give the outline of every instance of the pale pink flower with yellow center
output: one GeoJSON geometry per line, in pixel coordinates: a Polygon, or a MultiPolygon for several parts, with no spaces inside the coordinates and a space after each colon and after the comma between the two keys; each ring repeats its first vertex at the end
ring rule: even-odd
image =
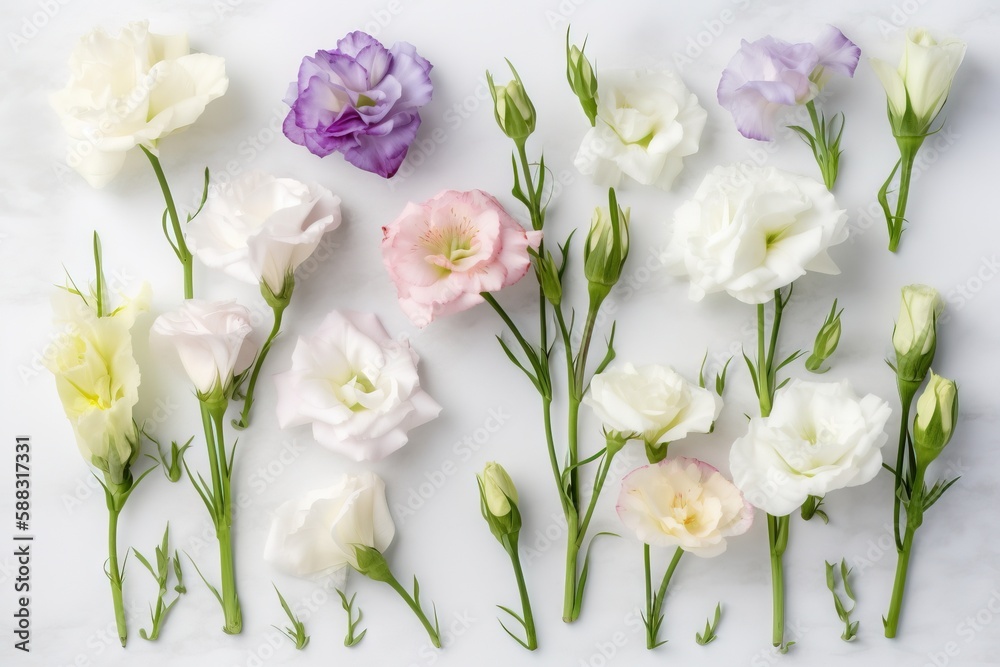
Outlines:
{"type": "Polygon", "coordinates": [[[396,287],[401,308],[417,326],[424,327],[438,316],[460,312],[482,302],[482,293],[498,291],[519,281],[530,268],[529,248],[537,248],[541,240],[541,231],[527,231],[507,213],[494,197],[480,189],[465,192],[445,191],[421,204],[409,203],[397,219],[383,229],[382,253],[384,265],[396,287]]]}

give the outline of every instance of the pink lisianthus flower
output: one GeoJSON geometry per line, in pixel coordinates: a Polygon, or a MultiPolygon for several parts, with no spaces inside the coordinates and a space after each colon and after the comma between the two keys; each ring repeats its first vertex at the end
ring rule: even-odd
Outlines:
{"type": "Polygon", "coordinates": [[[742,41],[740,50],[735,54],[723,72],[717,93],[719,103],[732,114],[738,130],[744,137],[765,141],[773,140],[777,130],[777,115],[786,108],[804,104],[813,100],[833,73],[852,78],[860,57],[860,49],[838,29],[832,26],[827,26],[814,42],[790,43],[768,36],[752,42],[742,41]]]}
{"type": "Polygon", "coordinates": [[[384,265],[396,287],[401,308],[418,327],[426,326],[436,317],[466,310],[483,301],[482,292],[494,292],[517,282],[526,274],[530,266],[529,248],[537,249],[542,237],[541,231],[527,231],[507,213],[493,196],[480,190],[461,192],[448,190],[421,204],[409,203],[397,219],[383,228],[382,252],[384,265]]]}

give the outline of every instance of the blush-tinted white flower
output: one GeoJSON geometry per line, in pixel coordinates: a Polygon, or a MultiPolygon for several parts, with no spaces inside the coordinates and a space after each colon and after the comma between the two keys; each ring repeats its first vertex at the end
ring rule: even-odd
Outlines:
{"type": "Polygon", "coordinates": [[[246,339],[252,331],[249,311],[234,301],[208,301],[189,298],[176,310],[157,316],[151,331],[151,339],[157,346],[174,348],[186,373],[201,396],[227,391],[235,375],[246,369],[252,362],[256,351],[254,345],[246,339]]]}
{"type": "Polygon", "coordinates": [[[727,538],[745,533],[753,522],[753,507],[745,501],[740,491],[715,468],[697,459],[674,458],[638,468],[624,477],[617,505],[617,512],[624,526],[641,541],[652,546],[677,547],[700,557],[712,557],[723,553],[727,546],[727,538]]]}

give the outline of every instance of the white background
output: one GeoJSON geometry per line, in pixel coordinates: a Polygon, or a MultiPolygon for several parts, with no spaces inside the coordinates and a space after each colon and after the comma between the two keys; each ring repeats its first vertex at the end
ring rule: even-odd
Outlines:
{"type": "MultiPolygon", "coordinates": [[[[4,3],[0,163],[4,457],[0,470],[0,526],[12,524],[13,436],[29,433],[34,443],[32,654],[12,650],[12,557],[0,546],[0,662],[51,667],[98,665],[510,665],[710,664],[729,665],[1000,665],[1000,537],[997,532],[997,312],[996,125],[1000,104],[1000,13],[991,2],[808,2],[749,0],[699,2],[508,1],[222,2],[108,0],[98,3],[17,0],[4,3]],[[962,390],[962,424],[940,465],[964,477],[930,513],[918,536],[900,639],[884,640],[880,619],[887,607],[895,561],[890,534],[891,479],[885,472],[869,485],[829,497],[830,526],[793,520],[787,559],[788,634],[799,642],[786,657],[770,653],[770,589],[764,520],[716,560],[683,559],[665,605],[664,647],[647,653],[634,610],[643,603],[640,546],[627,539],[598,542],[582,618],[570,627],[560,621],[563,550],[558,504],[546,461],[537,396],[492,340],[501,324],[485,305],[416,332],[401,313],[379,258],[380,229],[410,200],[423,200],[443,189],[486,188],[523,218],[519,204],[510,197],[509,142],[496,128],[482,77],[488,67],[505,81],[504,56],[517,65],[538,109],[538,130],[530,143],[563,183],[550,205],[547,232],[555,240],[586,223],[605,191],[576,174],[571,157],[588,124],[564,81],[563,39],[568,20],[600,68],[676,65],[710,114],[702,145],[669,194],[629,185],[619,195],[633,209],[633,249],[623,282],[606,306],[619,321],[619,360],[670,363],[693,378],[707,346],[712,367],[752,340],[752,309],[721,294],[696,305],[657,262],[671,214],[714,164],[756,161],[818,176],[807,147],[787,134],[770,147],[742,139],[714,96],[719,74],[741,41],[770,33],[791,41],[809,40],[827,21],[840,27],[870,56],[898,59],[905,25],[927,25],[969,43],[940,135],[926,144],[908,210],[912,223],[898,256],[890,255],[874,196],[896,158],[880,85],[864,59],[854,80],[834,80],[828,106],[848,114],[838,201],[850,214],[852,240],[832,252],[844,274],[800,279],[782,332],[785,351],[808,345],[835,295],[845,308],[843,340],[827,379],[850,378],[856,389],[896,401],[892,372],[884,365],[901,284],[927,282],[949,297],[949,316],[941,325],[936,371],[958,379],[962,390]],[[344,198],[345,224],[329,238],[337,247],[302,276],[264,375],[286,368],[294,341],[336,307],[376,311],[392,334],[411,334],[427,389],[445,408],[438,420],[413,432],[410,445],[372,468],[386,479],[399,530],[388,557],[402,580],[417,572],[426,600],[437,602],[447,647],[433,652],[415,619],[387,587],[354,577],[369,634],[356,649],[343,648],[344,613],[316,584],[279,575],[260,559],[270,513],[280,502],[359,467],[314,444],[307,428],[280,431],[273,415],[274,384],[261,381],[254,427],[241,436],[234,491],[244,500],[236,521],[238,575],[245,620],[242,636],[225,636],[217,604],[187,565],[188,589],[156,644],[138,638],[155,585],[131,558],[126,586],[132,636],[126,652],[116,642],[106,578],[106,510],[74,445],[49,376],[39,365],[51,330],[48,299],[65,266],[79,279],[92,271],[89,244],[92,229],[102,234],[109,273],[154,283],[154,310],[135,327],[143,384],[138,412],[163,438],[186,438],[200,430],[196,402],[175,369],[149,355],[146,335],[153,316],[178,304],[182,275],[158,227],[163,203],[149,166],[137,151],[111,186],[96,192],[63,164],[64,138],[46,95],[65,84],[70,46],[84,31],[146,17],[158,33],[188,31],[195,49],[226,57],[231,86],[191,129],[162,143],[163,164],[182,207],[193,200],[205,164],[218,176],[253,168],[324,184],[344,198]],[[433,64],[434,97],[408,161],[392,183],[355,169],[335,155],[321,161],[274,131],[286,111],[281,99],[303,56],[328,47],[353,28],[365,28],[384,42],[411,41],[433,64]],[[493,604],[517,605],[510,565],[479,515],[474,472],[494,458],[509,468],[521,491],[527,572],[542,648],[531,656],[503,635],[493,604]],[[854,565],[861,637],[847,645],[824,582],[823,561],[844,558],[854,565]],[[323,603],[306,613],[312,644],[301,654],[269,626],[285,622],[270,582],[300,607],[312,596],[323,603]],[[726,607],[717,642],[703,649],[693,639],[718,600],[726,607]],[[483,431],[492,412],[504,415],[496,433],[483,431]],[[407,501],[422,507],[401,517],[407,501]]],[[[217,579],[216,546],[204,508],[186,480],[172,486],[157,471],[137,492],[124,513],[121,543],[150,553],[169,519],[175,545],[189,552],[217,579]]],[[[714,435],[691,437],[673,450],[722,466],[755,403],[743,363],[734,360],[726,408],[714,435]]],[[[256,291],[197,266],[196,293],[204,297],[239,296],[269,327],[269,314],[256,291]]],[[[519,321],[534,326],[533,289],[528,280],[499,296],[519,321]]],[[[595,529],[616,530],[613,479],[600,505],[595,529]]],[[[588,450],[598,446],[598,426],[585,414],[582,430],[588,450]]],[[[627,449],[617,474],[642,461],[641,451],[627,449]]],[[[188,457],[197,469],[205,465],[201,440],[188,457]]],[[[582,302],[577,271],[573,297],[582,302]]]]}

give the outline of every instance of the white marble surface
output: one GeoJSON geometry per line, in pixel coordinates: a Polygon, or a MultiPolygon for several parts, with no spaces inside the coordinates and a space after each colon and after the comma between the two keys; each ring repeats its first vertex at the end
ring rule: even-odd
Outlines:
{"type": "MultiPolygon", "coordinates": [[[[1000,111],[1000,12],[992,1],[815,2],[724,0],[696,3],[575,0],[306,2],[8,0],[0,10],[4,39],[0,143],[3,433],[0,516],[11,518],[13,437],[26,432],[34,438],[33,652],[27,656],[11,649],[12,550],[0,547],[0,661],[5,665],[386,665],[546,664],[571,667],[667,663],[679,665],[1000,665],[1000,535],[997,523],[998,319],[996,187],[997,116],[1000,111]],[[925,25],[958,35],[970,44],[939,139],[930,140],[909,207],[913,224],[897,257],[889,254],[874,195],[895,159],[881,88],[866,62],[853,80],[832,83],[832,99],[848,118],[838,199],[851,215],[852,241],[833,250],[843,275],[801,279],[784,329],[786,346],[807,345],[835,295],[845,308],[843,341],[828,379],[851,378],[857,389],[895,399],[892,373],[883,365],[901,284],[926,281],[949,297],[936,366],[962,386],[962,425],[940,465],[964,477],[930,514],[918,538],[901,637],[889,642],[881,633],[895,562],[889,533],[891,478],[829,497],[830,526],[794,520],[787,560],[789,633],[798,643],[787,657],[772,655],[766,533],[763,520],[718,560],[683,560],[666,604],[665,647],[647,653],[636,613],[642,596],[640,547],[626,540],[607,540],[595,550],[585,613],[573,627],[561,622],[562,531],[544,452],[537,399],[491,338],[501,327],[485,306],[414,332],[398,308],[378,257],[379,230],[409,199],[422,200],[444,188],[491,190],[517,212],[509,193],[508,142],[495,127],[483,80],[483,69],[503,70],[505,55],[517,64],[540,112],[533,142],[563,184],[551,203],[549,222],[556,237],[585,222],[603,192],[574,171],[571,158],[586,123],[564,81],[562,50],[567,19],[602,68],[671,64],[689,48],[682,75],[710,112],[705,140],[670,194],[628,186],[619,195],[633,207],[634,248],[625,280],[609,301],[619,322],[618,352],[621,360],[667,362],[694,376],[707,344],[717,361],[752,340],[752,310],[722,295],[696,305],[656,261],[671,213],[712,165],[730,161],[760,161],[813,175],[816,170],[804,145],[787,135],[770,148],[742,139],[713,97],[719,74],[743,37],[809,38],[827,21],[840,27],[870,55],[897,58],[905,25],[925,25]],[[91,27],[145,17],[158,32],[189,31],[194,48],[226,57],[232,86],[194,128],[163,143],[164,164],[181,202],[191,201],[206,163],[217,175],[254,168],[324,183],[345,199],[345,225],[330,238],[336,246],[302,278],[268,370],[286,368],[296,334],[310,331],[333,307],[375,310],[393,333],[411,332],[429,392],[445,407],[441,418],[413,433],[411,445],[373,468],[387,479],[400,530],[389,557],[402,578],[418,572],[426,598],[438,604],[447,647],[433,651],[415,620],[386,587],[356,582],[369,636],[355,649],[343,648],[344,612],[313,584],[279,575],[260,560],[270,511],[297,491],[325,484],[354,465],[315,445],[306,429],[279,431],[272,411],[274,385],[262,381],[255,427],[242,436],[236,474],[238,567],[246,630],[239,638],[222,634],[220,609],[189,567],[189,588],[157,644],[137,638],[154,585],[133,560],[125,587],[134,635],[126,652],[115,644],[104,562],[105,509],[75,448],[49,376],[36,364],[50,333],[48,298],[65,265],[77,276],[88,274],[90,230],[102,232],[108,269],[125,281],[152,280],[157,313],[177,304],[181,275],[159,231],[160,194],[142,155],[130,155],[122,175],[104,191],[94,191],[61,163],[64,140],[45,95],[64,83],[71,42],[91,27]],[[301,59],[354,28],[366,28],[384,41],[409,40],[434,64],[435,95],[409,160],[392,183],[353,169],[336,156],[320,161],[274,131],[286,110],[280,100],[301,59]],[[480,518],[473,472],[494,458],[508,466],[522,490],[527,566],[542,648],[530,656],[502,634],[493,604],[517,601],[507,561],[480,518]],[[855,564],[861,638],[846,645],[823,576],[823,561],[843,558],[855,564]],[[269,626],[284,621],[270,585],[273,580],[294,603],[316,600],[307,622],[313,643],[301,654],[269,626]],[[726,608],[716,644],[696,646],[693,635],[720,599],[726,608]],[[407,502],[423,506],[400,517],[407,502]],[[16,51],[8,35],[23,33],[16,51]]],[[[171,486],[158,472],[139,490],[125,512],[121,543],[151,550],[168,519],[176,542],[217,575],[209,518],[187,482],[171,486]]],[[[137,350],[144,375],[138,417],[151,420],[163,437],[185,438],[198,430],[195,402],[178,376],[148,354],[148,316],[137,325],[137,350]]],[[[715,434],[691,438],[676,449],[722,466],[754,400],[743,364],[734,363],[728,403],[715,434]]],[[[266,308],[254,291],[197,267],[196,288],[201,296],[239,295],[263,317],[266,308]]],[[[518,318],[532,318],[527,281],[501,296],[518,318]]],[[[596,528],[614,530],[613,485],[600,505],[596,528]]],[[[586,447],[596,447],[597,425],[585,417],[586,447]]],[[[205,463],[200,442],[189,457],[197,468],[205,463]]],[[[638,464],[641,453],[629,450],[622,460],[638,464]]]]}

